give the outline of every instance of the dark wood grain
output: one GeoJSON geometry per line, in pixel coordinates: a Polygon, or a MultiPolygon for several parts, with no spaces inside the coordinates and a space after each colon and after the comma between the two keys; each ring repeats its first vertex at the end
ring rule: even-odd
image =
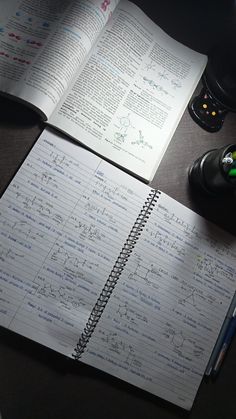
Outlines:
{"type": "MultiPolygon", "coordinates": [[[[4,419],[123,419],[174,419],[186,417],[193,419],[235,419],[235,387],[234,378],[236,374],[236,341],[229,351],[219,376],[215,381],[208,382],[204,378],[192,410],[189,415],[176,407],[105,374],[80,363],[76,364],[53,352],[4,329],[0,329],[0,410],[4,419]]],[[[229,114],[221,131],[214,134],[207,133],[193,122],[186,110],[152,182],[152,186],[157,187],[193,210],[236,235],[235,214],[235,198],[214,200],[192,190],[189,186],[187,174],[189,166],[194,160],[208,150],[232,143],[236,143],[236,114],[229,114]]],[[[220,35],[227,33],[235,34],[235,2],[230,0],[218,2],[212,1],[157,0],[152,2],[137,0],[147,14],[172,36],[199,51],[207,53],[220,35]]],[[[44,127],[37,115],[28,109],[5,98],[0,98],[0,193],[2,193],[40,134],[44,127]]]]}

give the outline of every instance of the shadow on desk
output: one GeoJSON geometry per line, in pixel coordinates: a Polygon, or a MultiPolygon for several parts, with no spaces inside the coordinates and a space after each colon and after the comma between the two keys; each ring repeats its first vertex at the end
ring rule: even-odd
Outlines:
{"type": "Polygon", "coordinates": [[[112,395],[118,400],[122,399],[126,407],[126,418],[135,418],[134,414],[137,409],[130,401],[130,399],[141,405],[147,406],[151,418],[155,410],[163,411],[163,417],[187,418],[189,413],[161,399],[85,364],[73,360],[57,353],[41,345],[31,341],[15,333],[4,329],[0,327],[0,334],[4,343],[0,345],[1,357],[0,362],[2,384],[0,409],[4,419],[37,419],[41,418],[68,419],[80,418],[87,419],[99,418],[108,419],[119,418],[114,410],[112,395]],[[102,396],[104,403],[103,410],[96,411],[102,396]],[[82,398],[84,406],[80,406],[80,413],[78,409],[79,402],[75,403],[78,395],[78,400],[82,398]],[[5,359],[2,366],[1,359],[5,359]],[[112,414],[107,416],[108,411],[112,414]],[[65,405],[67,410],[65,415],[65,405]]]}
{"type": "Polygon", "coordinates": [[[2,126],[11,128],[15,127],[16,128],[31,127],[39,123],[40,119],[39,115],[34,111],[21,103],[6,97],[0,95],[0,122],[2,126]]]}
{"type": "MultiPolygon", "coordinates": [[[[233,192],[225,196],[221,196],[218,198],[211,197],[194,189],[189,187],[188,193],[191,200],[193,210],[223,229],[236,236],[236,225],[234,221],[236,214],[236,191],[234,194],[233,192]]],[[[236,237],[233,237],[234,242],[236,241],[236,237]]]]}

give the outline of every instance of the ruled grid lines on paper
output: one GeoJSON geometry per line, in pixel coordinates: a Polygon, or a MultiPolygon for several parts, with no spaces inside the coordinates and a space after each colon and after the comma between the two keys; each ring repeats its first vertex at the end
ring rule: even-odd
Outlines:
{"type": "Polygon", "coordinates": [[[150,190],[145,185],[141,186],[138,181],[133,180],[126,186],[127,175],[117,176],[121,173],[100,159],[59,137],[46,133],[41,136],[1,199],[0,208],[0,275],[1,283],[0,288],[1,304],[0,319],[3,325],[59,351],[71,355],[90,312],[99,294],[128,235],[130,227],[135,221],[150,190]],[[62,332],[65,324],[72,339],[68,339],[62,332]]]}
{"type": "Polygon", "coordinates": [[[130,257],[96,328],[81,359],[82,361],[95,366],[99,361],[99,368],[142,388],[187,408],[191,407],[195,395],[236,286],[235,252],[236,246],[232,244],[232,238],[216,231],[209,225],[204,227],[205,221],[162,193],[130,257]]]}

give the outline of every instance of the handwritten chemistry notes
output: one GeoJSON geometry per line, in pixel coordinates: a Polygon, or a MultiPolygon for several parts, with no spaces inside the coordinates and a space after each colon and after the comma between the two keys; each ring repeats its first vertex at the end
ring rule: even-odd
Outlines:
{"type": "Polygon", "coordinates": [[[147,211],[146,205],[152,189],[64,138],[45,130],[37,142],[0,200],[0,324],[59,352],[72,357],[88,319],[109,276],[132,228],[140,214],[148,214],[149,218],[133,248],[102,315],[81,358],[83,362],[101,369],[184,408],[190,409],[236,287],[236,249],[235,238],[219,230],[190,210],[161,192],[147,211]]]}
{"type": "Polygon", "coordinates": [[[45,130],[1,199],[0,210],[0,323],[4,326],[67,355],[71,355],[88,318],[90,312],[111,270],[132,225],[137,217],[147,193],[147,187],[136,180],[131,179],[127,187],[127,176],[90,153],[67,141],[45,130]]]}
{"type": "Polygon", "coordinates": [[[166,195],[162,193],[134,250],[128,261],[84,354],[81,359],[93,366],[99,361],[99,368],[185,408],[190,409],[235,289],[236,283],[236,246],[227,235],[216,230],[203,219],[166,195]]]}

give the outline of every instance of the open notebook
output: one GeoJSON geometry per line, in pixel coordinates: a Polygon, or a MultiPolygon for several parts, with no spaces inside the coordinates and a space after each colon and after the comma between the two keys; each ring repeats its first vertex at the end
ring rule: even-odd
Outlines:
{"type": "Polygon", "coordinates": [[[2,197],[0,204],[0,324],[6,328],[25,336],[67,356],[78,358],[83,362],[100,369],[186,409],[190,409],[201,381],[206,366],[234,293],[236,284],[235,268],[236,250],[235,238],[218,229],[196,214],[162,192],[156,191],[75,144],[45,129],[2,197]]]}

